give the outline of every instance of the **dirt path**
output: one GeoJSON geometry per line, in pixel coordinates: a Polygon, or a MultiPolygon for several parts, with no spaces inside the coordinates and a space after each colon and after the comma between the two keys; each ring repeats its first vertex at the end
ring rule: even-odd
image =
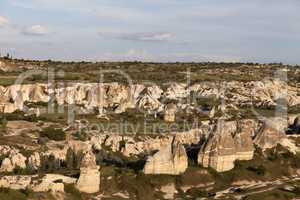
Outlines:
{"type": "Polygon", "coordinates": [[[282,186],[282,185],[292,183],[300,180],[300,177],[296,177],[294,178],[284,178],[273,181],[262,182],[260,183],[250,184],[246,186],[236,187],[232,187],[222,191],[220,191],[216,193],[215,199],[223,199],[228,195],[229,195],[238,200],[250,195],[257,194],[273,190],[274,189],[277,187],[282,186]],[[240,189],[244,191],[243,194],[239,194],[234,191],[238,189],[240,189]],[[248,189],[248,193],[247,191],[248,189]]]}

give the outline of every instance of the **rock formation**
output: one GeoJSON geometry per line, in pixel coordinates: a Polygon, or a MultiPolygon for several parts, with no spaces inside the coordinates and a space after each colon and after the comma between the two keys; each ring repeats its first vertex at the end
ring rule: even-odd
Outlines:
{"type": "Polygon", "coordinates": [[[40,168],[41,162],[41,161],[39,153],[36,152],[32,154],[28,159],[28,167],[33,170],[38,170],[39,166],[40,168]]]}
{"type": "Polygon", "coordinates": [[[110,109],[117,113],[125,112],[127,108],[140,108],[146,111],[153,112],[161,112],[165,105],[162,99],[178,100],[179,102],[192,94],[206,98],[214,96],[223,98],[227,102],[236,106],[253,105],[256,107],[268,107],[277,105],[277,101],[282,97],[281,92],[284,87],[288,90],[287,101],[288,106],[293,106],[300,105],[300,98],[297,94],[297,88],[290,86],[283,82],[278,80],[265,80],[261,81],[242,82],[232,81],[222,83],[230,88],[225,96],[220,90],[217,83],[198,83],[188,86],[181,84],[173,84],[164,90],[158,86],[154,85],[149,86],[138,84],[134,84],[130,87],[117,83],[107,83],[103,84],[93,83],[70,83],[67,87],[52,88],[45,84],[35,84],[13,85],[5,87],[1,87],[0,92],[0,110],[4,110],[5,113],[11,113],[17,110],[26,110],[25,102],[29,102],[33,103],[42,102],[47,103],[51,97],[60,105],[67,104],[75,104],[81,106],[82,110],[90,111],[96,109],[105,110],[110,109]]]}
{"type": "Polygon", "coordinates": [[[171,103],[169,105],[168,103],[165,107],[164,114],[164,121],[169,122],[175,122],[175,117],[176,117],[175,115],[177,110],[177,106],[175,104],[171,103]]]}
{"type": "Polygon", "coordinates": [[[80,191],[86,193],[95,193],[99,191],[100,189],[100,173],[99,168],[96,164],[96,160],[95,155],[91,152],[87,152],[83,158],[82,162],[81,160],[80,172],[80,176],[76,184],[76,188],[80,191]]]}
{"type": "Polygon", "coordinates": [[[282,140],[286,138],[285,129],[286,127],[287,129],[287,123],[285,119],[279,118],[272,118],[263,122],[263,125],[255,137],[254,142],[255,144],[263,150],[275,147],[276,145],[281,143],[282,140]]]}
{"type": "Polygon", "coordinates": [[[36,192],[48,192],[50,191],[54,193],[59,192],[63,193],[64,191],[64,183],[67,184],[74,184],[76,183],[76,179],[75,178],[67,177],[62,175],[56,174],[46,174],[46,175],[41,178],[43,179],[37,179],[33,180],[29,187],[31,189],[36,192]]]}
{"type": "Polygon", "coordinates": [[[242,122],[241,127],[249,127],[245,130],[238,131],[239,122],[233,121],[227,122],[219,121],[216,126],[213,132],[209,136],[206,142],[202,147],[199,153],[198,158],[198,163],[205,167],[210,167],[214,168],[217,172],[222,172],[230,170],[234,168],[234,162],[237,160],[251,160],[253,157],[254,149],[252,140],[251,135],[251,131],[250,127],[251,122],[248,121],[242,122]]]}
{"type": "Polygon", "coordinates": [[[239,160],[250,160],[253,158],[254,150],[253,138],[257,130],[258,124],[253,120],[242,120],[238,122],[238,129],[233,138],[235,143],[236,153],[236,159],[239,160]]]}
{"type": "Polygon", "coordinates": [[[145,165],[143,170],[145,174],[164,174],[177,175],[185,172],[185,171],[188,166],[188,160],[187,155],[185,149],[183,145],[179,143],[173,143],[163,147],[157,152],[152,156],[148,157],[148,158],[145,165]]]}
{"type": "Polygon", "coordinates": [[[27,189],[31,189],[32,191],[39,192],[48,192],[50,191],[55,193],[56,192],[64,192],[64,183],[67,184],[72,184],[76,183],[76,179],[57,174],[47,174],[40,179],[38,175],[24,175],[6,176],[2,176],[0,179],[0,187],[3,188],[7,188],[17,190],[23,189],[23,190],[27,189]]]}
{"type": "Polygon", "coordinates": [[[22,154],[17,151],[19,150],[11,150],[9,153],[8,157],[3,160],[1,165],[0,172],[12,172],[14,169],[19,168],[23,169],[26,168],[26,162],[27,158],[22,155],[22,154]]]}
{"type": "Polygon", "coordinates": [[[0,178],[0,188],[8,188],[16,190],[25,189],[29,187],[31,182],[32,178],[31,176],[4,176],[0,178]]]}
{"type": "Polygon", "coordinates": [[[5,158],[2,162],[0,170],[0,172],[12,172],[14,169],[15,168],[12,163],[10,159],[9,158],[5,158]]]}

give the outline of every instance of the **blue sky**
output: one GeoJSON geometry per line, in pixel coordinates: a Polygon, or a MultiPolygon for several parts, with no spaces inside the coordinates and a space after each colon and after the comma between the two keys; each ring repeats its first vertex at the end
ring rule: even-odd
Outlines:
{"type": "Polygon", "coordinates": [[[174,61],[233,61],[266,63],[271,62],[280,62],[292,64],[300,64],[300,22],[300,2],[296,0],[225,0],[97,0],[0,0],[0,53],[10,52],[14,57],[36,59],[77,60],[106,60],[110,61],[119,60],[134,60],[163,62],[174,61]]]}

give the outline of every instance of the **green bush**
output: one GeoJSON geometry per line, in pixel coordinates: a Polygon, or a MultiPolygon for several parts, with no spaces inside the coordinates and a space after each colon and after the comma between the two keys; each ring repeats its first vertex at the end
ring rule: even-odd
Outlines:
{"type": "Polygon", "coordinates": [[[74,186],[74,185],[69,184],[65,184],[65,185],[64,189],[66,194],[67,194],[67,198],[66,199],[78,200],[82,200],[83,198],[81,194],[74,186]]]}
{"type": "Polygon", "coordinates": [[[28,199],[28,193],[26,192],[23,193],[22,191],[12,190],[10,189],[0,188],[0,199],[7,200],[24,200],[28,199]]]}
{"type": "Polygon", "coordinates": [[[2,129],[6,129],[7,123],[7,121],[5,117],[1,119],[0,124],[0,125],[2,129]]]}
{"type": "Polygon", "coordinates": [[[50,127],[48,127],[46,128],[40,132],[40,137],[45,137],[51,140],[58,141],[62,141],[66,139],[66,135],[64,131],[62,129],[58,128],[50,127]]]}
{"type": "Polygon", "coordinates": [[[262,165],[258,165],[260,166],[250,166],[246,169],[253,172],[260,176],[264,176],[266,172],[266,168],[262,165]]]}

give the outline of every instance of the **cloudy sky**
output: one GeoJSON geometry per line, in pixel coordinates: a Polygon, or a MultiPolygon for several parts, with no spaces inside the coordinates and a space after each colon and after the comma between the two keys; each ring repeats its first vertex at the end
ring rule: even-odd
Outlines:
{"type": "Polygon", "coordinates": [[[293,64],[300,63],[300,4],[299,0],[197,0],[62,0],[0,0],[0,50],[2,54],[9,52],[16,57],[23,58],[69,60],[126,60],[159,61],[216,61],[271,62],[280,62],[293,64]]]}

